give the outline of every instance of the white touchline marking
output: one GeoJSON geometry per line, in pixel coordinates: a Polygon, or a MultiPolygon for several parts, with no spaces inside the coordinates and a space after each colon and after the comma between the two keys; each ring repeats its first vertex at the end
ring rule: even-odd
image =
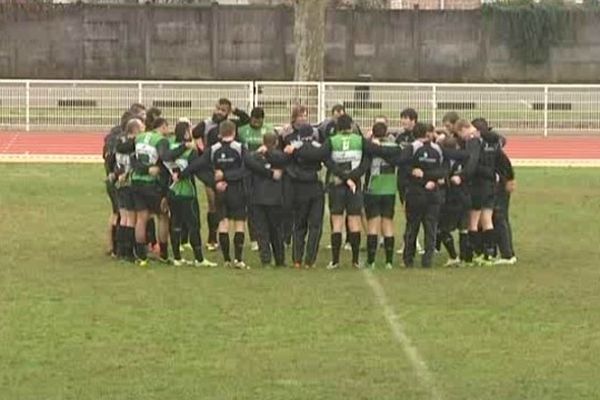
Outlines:
{"type": "Polygon", "coordinates": [[[365,269],[363,273],[365,280],[372,290],[376,298],[383,310],[384,315],[392,332],[394,337],[401,347],[413,367],[420,382],[430,393],[430,398],[436,400],[441,400],[442,396],[434,384],[433,377],[418,350],[412,343],[410,339],[406,334],[401,320],[395,313],[388,301],[383,288],[374,274],[370,271],[365,269]]]}

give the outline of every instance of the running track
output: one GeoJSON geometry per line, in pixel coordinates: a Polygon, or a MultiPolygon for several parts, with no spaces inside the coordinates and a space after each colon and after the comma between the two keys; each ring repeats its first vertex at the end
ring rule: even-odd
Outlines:
{"type": "MultiPolygon", "coordinates": [[[[10,161],[31,162],[35,161],[76,162],[100,162],[104,133],[70,133],[48,132],[0,132],[0,161],[10,161]]],[[[552,165],[600,165],[600,135],[580,136],[553,136],[546,138],[539,136],[513,136],[508,136],[507,153],[517,164],[552,165]]]]}

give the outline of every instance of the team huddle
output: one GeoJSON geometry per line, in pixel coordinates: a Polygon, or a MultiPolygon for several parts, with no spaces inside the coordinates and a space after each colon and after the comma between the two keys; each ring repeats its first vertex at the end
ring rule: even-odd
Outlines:
{"type": "Polygon", "coordinates": [[[469,122],[451,111],[443,117],[443,129],[418,122],[418,113],[409,107],[400,113],[401,131],[391,130],[386,116],[375,117],[373,126],[364,133],[340,105],[333,106],[330,118],[314,126],[309,123],[305,106],[294,106],[289,125],[278,129],[266,123],[264,110],[256,106],[249,114],[233,107],[229,99],[218,99],[213,116],[194,125],[186,118],[179,119],[172,130],[159,109],[133,104],[107,136],[103,150],[107,191],[113,207],[109,223],[110,255],[146,266],[149,251],[160,261],[178,266],[188,264],[200,267],[218,266],[204,257],[201,233],[198,181],[202,182],[206,194],[208,235],[206,247],[209,251],[221,250],[223,266],[248,269],[243,254],[247,231],[263,266],[287,266],[286,249],[291,247],[291,262],[295,268],[315,268],[324,221],[326,196],[329,212],[331,260],[326,269],[340,268],[340,254],[343,246],[351,249],[353,268],[375,268],[377,249],[382,247],[385,254],[384,268],[393,269],[395,249],[394,220],[398,196],[405,214],[402,260],[405,267],[413,267],[419,249],[422,267],[432,267],[435,253],[443,246],[449,255],[445,266],[512,264],[516,262],[509,219],[510,196],[515,187],[514,170],[504,151],[505,138],[493,130],[482,117],[469,122]],[[360,261],[361,233],[366,233],[367,263],[360,261]],[[181,257],[184,248],[191,248],[195,260],[187,261],[181,257]],[[417,239],[422,225],[425,234],[421,250],[417,239]],[[458,250],[455,244],[454,233],[458,231],[458,250]],[[231,253],[231,236],[233,231],[233,259],[231,253]]]}

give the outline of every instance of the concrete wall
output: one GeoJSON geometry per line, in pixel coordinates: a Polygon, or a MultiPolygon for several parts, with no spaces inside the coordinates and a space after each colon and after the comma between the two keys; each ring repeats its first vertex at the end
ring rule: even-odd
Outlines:
{"type": "MultiPolygon", "coordinates": [[[[293,78],[294,55],[293,32],[293,10],[283,7],[232,7],[104,6],[82,5],[35,7],[0,5],[0,78],[131,79],[236,79],[289,80],[293,78]]],[[[339,10],[328,12],[325,76],[329,80],[356,80],[359,74],[369,74],[377,81],[526,82],[598,82],[600,73],[600,14],[581,13],[574,16],[574,32],[552,50],[549,62],[539,66],[524,66],[511,57],[503,26],[485,28],[479,11],[420,11],[404,10],[368,11],[339,10]]]]}

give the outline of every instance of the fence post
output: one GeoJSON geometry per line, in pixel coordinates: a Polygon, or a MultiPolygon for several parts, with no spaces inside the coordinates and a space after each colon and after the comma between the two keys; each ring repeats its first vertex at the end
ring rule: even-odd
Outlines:
{"type": "Polygon", "coordinates": [[[544,86],[544,137],[548,137],[548,86],[544,86]]]}
{"type": "Polygon", "coordinates": [[[250,106],[249,109],[256,107],[255,92],[255,81],[252,81],[248,83],[249,95],[249,102],[250,106]]]}
{"type": "Polygon", "coordinates": [[[437,121],[437,86],[433,84],[432,89],[432,124],[435,128],[437,121]]]}
{"type": "Polygon", "coordinates": [[[318,84],[318,111],[319,121],[321,121],[325,120],[326,116],[325,105],[325,82],[321,80],[318,84]]]}
{"type": "Polygon", "coordinates": [[[138,103],[143,104],[143,90],[142,83],[140,80],[138,83],[138,103]]]}
{"type": "Polygon", "coordinates": [[[30,130],[30,82],[28,79],[25,84],[26,92],[25,100],[26,104],[25,115],[25,128],[28,133],[30,130]]]}

